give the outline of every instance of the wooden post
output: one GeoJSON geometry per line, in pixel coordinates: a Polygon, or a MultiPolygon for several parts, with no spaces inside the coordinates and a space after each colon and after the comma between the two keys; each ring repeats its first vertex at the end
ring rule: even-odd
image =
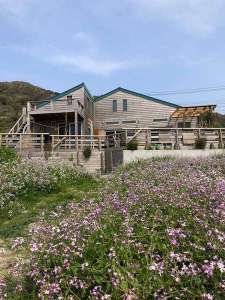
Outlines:
{"type": "Polygon", "coordinates": [[[223,147],[223,141],[222,130],[220,129],[218,130],[219,134],[219,148],[222,149],[223,147]]]}
{"type": "Polygon", "coordinates": [[[54,151],[54,146],[55,138],[56,137],[52,136],[52,147],[51,145],[52,150],[51,148],[52,154],[54,151]]]}
{"type": "Polygon", "coordinates": [[[101,137],[98,137],[98,142],[99,150],[101,150],[101,137]]]}
{"type": "Polygon", "coordinates": [[[125,131],[125,143],[127,147],[127,128],[125,131]]]}
{"type": "Polygon", "coordinates": [[[30,102],[27,102],[27,123],[28,127],[27,128],[27,132],[30,132],[30,118],[31,104],[30,102]]]}
{"type": "Polygon", "coordinates": [[[2,146],[2,135],[0,133],[0,149],[2,146]]]}
{"type": "Polygon", "coordinates": [[[79,149],[79,144],[77,143],[79,143],[77,134],[75,137],[76,147],[77,153],[79,149]]]}
{"type": "Polygon", "coordinates": [[[180,149],[179,138],[179,131],[180,130],[176,129],[175,133],[175,137],[176,143],[175,141],[174,149],[179,150],[180,149]]]}
{"type": "Polygon", "coordinates": [[[41,134],[41,152],[45,151],[44,150],[44,134],[41,134]]]}
{"type": "Polygon", "coordinates": [[[198,140],[200,137],[201,133],[201,129],[199,127],[198,129],[198,140]]]}
{"type": "Polygon", "coordinates": [[[19,151],[21,155],[22,152],[22,134],[20,134],[19,137],[19,151]]]}

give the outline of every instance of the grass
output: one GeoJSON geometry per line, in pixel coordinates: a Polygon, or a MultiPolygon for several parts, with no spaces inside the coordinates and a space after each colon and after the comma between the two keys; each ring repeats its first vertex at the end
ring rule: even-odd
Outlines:
{"type": "MultiPolygon", "coordinates": [[[[73,201],[78,202],[87,197],[90,198],[94,198],[103,184],[103,180],[94,178],[89,176],[83,176],[77,180],[72,184],[62,184],[57,190],[53,191],[49,194],[42,192],[34,191],[20,197],[18,200],[22,201],[24,207],[23,211],[16,214],[12,219],[7,216],[2,216],[0,224],[0,280],[2,275],[6,280],[9,290],[14,289],[15,285],[13,278],[9,277],[7,278],[9,269],[11,265],[15,264],[20,260],[26,259],[27,255],[27,249],[15,250],[11,250],[12,241],[16,238],[26,236],[29,228],[34,224],[43,212],[47,215],[59,205],[66,205],[66,203],[73,201]]],[[[38,299],[27,282],[25,282],[26,287],[26,292],[22,295],[21,300],[30,299],[38,299]]],[[[6,299],[11,299],[10,297],[6,299]]]]}
{"type": "Polygon", "coordinates": [[[58,190],[46,195],[44,192],[39,192],[35,191],[21,197],[21,199],[25,209],[19,214],[13,217],[14,218],[3,217],[0,226],[0,240],[4,240],[18,237],[19,236],[23,236],[24,232],[30,224],[34,222],[41,213],[43,211],[50,211],[55,209],[59,204],[64,203],[64,204],[70,201],[79,201],[88,196],[93,198],[102,183],[100,180],[96,180],[91,177],[83,177],[72,185],[62,185],[58,190]]]}

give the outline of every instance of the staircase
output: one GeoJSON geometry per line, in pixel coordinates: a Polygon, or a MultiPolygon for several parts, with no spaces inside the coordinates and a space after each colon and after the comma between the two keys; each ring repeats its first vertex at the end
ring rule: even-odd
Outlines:
{"type": "Polygon", "coordinates": [[[22,134],[26,133],[28,128],[26,108],[24,108],[21,116],[9,131],[8,133],[1,136],[1,146],[3,146],[10,147],[15,149],[19,148],[20,136],[22,134]]]}
{"type": "Polygon", "coordinates": [[[26,133],[27,127],[28,129],[27,123],[26,112],[24,109],[23,112],[19,119],[18,120],[11,129],[10,128],[9,134],[26,133]]]}

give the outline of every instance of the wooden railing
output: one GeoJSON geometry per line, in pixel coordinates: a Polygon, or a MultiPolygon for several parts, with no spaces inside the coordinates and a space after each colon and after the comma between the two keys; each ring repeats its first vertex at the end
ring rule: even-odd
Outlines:
{"type": "Polygon", "coordinates": [[[128,145],[127,144],[132,141],[136,140],[139,145],[145,146],[154,144],[157,145],[170,145],[174,148],[189,146],[194,147],[196,140],[200,138],[205,138],[208,147],[212,146],[213,147],[223,148],[225,144],[225,128],[126,128],[122,130],[125,134],[124,139],[124,144],[128,145]]]}
{"type": "Polygon", "coordinates": [[[72,112],[76,111],[82,116],[84,116],[84,107],[80,101],[78,100],[80,99],[73,99],[71,100],[73,101],[69,102],[65,99],[66,100],[55,101],[51,100],[47,100],[38,102],[28,102],[27,107],[29,108],[27,108],[31,115],[34,114],[38,113],[39,109],[40,110],[43,112],[56,112],[54,113],[61,112],[72,112]]]}
{"type": "Polygon", "coordinates": [[[19,119],[17,121],[10,130],[9,133],[9,134],[18,133],[22,127],[26,122],[26,110],[23,109],[23,112],[19,119]]]}
{"type": "Polygon", "coordinates": [[[0,147],[10,147],[15,149],[19,152],[27,151],[42,152],[46,151],[53,152],[73,151],[82,150],[86,147],[90,147],[94,149],[102,150],[108,148],[114,148],[125,147],[132,141],[136,140],[139,146],[145,148],[156,145],[160,145],[167,148],[176,149],[184,148],[188,149],[192,149],[195,147],[195,143],[198,138],[205,138],[206,140],[207,148],[225,148],[225,128],[127,128],[122,130],[118,133],[107,135],[51,135],[47,133],[4,133],[0,134],[0,147]]]}
{"type": "Polygon", "coordinates": [[[103,148],[114,147],[119,147],[120,145],[120,141],[117,136],[111,135],[107,136],[103,135],[81,135],[83,136],[77,135],[51,135],[52,142],[52,146],[51,148],[53,152],[56,151],[78,150],[82,150],[86,147],[90,147],[93,149],[97,149],[102,150],[103,148]]]}
{"type": "Polygon", "coordinates": [[[117,136],[84,135],[50,135],[47,133],[0,133],[0,147],[8,147],[16,149],[17,151],[21,153],[24,151],[40,152],[47,151],[51,152],[66,151],[73,151],[82,150],[86,147],[91,147],[92,149],[96,149],[101,150],[105,148],[112,147],[120,147],[120,141],[117,136]]]}
{"type": "Polygon", "coordinates": [[[40,152],[44,151],[45,144],[47,139],[48,139],[49,135],[48,133],[28,133],[30,134],[24,133],[26,134],[20,133],[10,133],[12,134],[6,133],[1,133],[0,136],[0,147],[5,147],[14,148],[17,152],[21,153],[24,151],[40,152]]]}

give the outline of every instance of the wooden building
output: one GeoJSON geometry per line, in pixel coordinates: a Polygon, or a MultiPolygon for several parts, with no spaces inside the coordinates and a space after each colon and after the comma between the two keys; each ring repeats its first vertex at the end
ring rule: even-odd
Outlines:
{"type": "Polygon", "coordinates": [[[93,97],[83,82],[81,84],[55,96],[39,102],[32,103],[28,103],[25,112],[25,118],[23,115],[23,124],[19,130],[26,132],[49,132],[50,134],[69,135],[82,135],[103,134],[113,131],[120,131],[126,128],[138,128],[189,127],[191,128],[200,126],[200,114],[207,112],[213,112],[216,106],[212,105],[191,107],[182,107],[173,103],[165,101],[139,93],[128,90],[120,87],[101,96],[93,97]]]}

